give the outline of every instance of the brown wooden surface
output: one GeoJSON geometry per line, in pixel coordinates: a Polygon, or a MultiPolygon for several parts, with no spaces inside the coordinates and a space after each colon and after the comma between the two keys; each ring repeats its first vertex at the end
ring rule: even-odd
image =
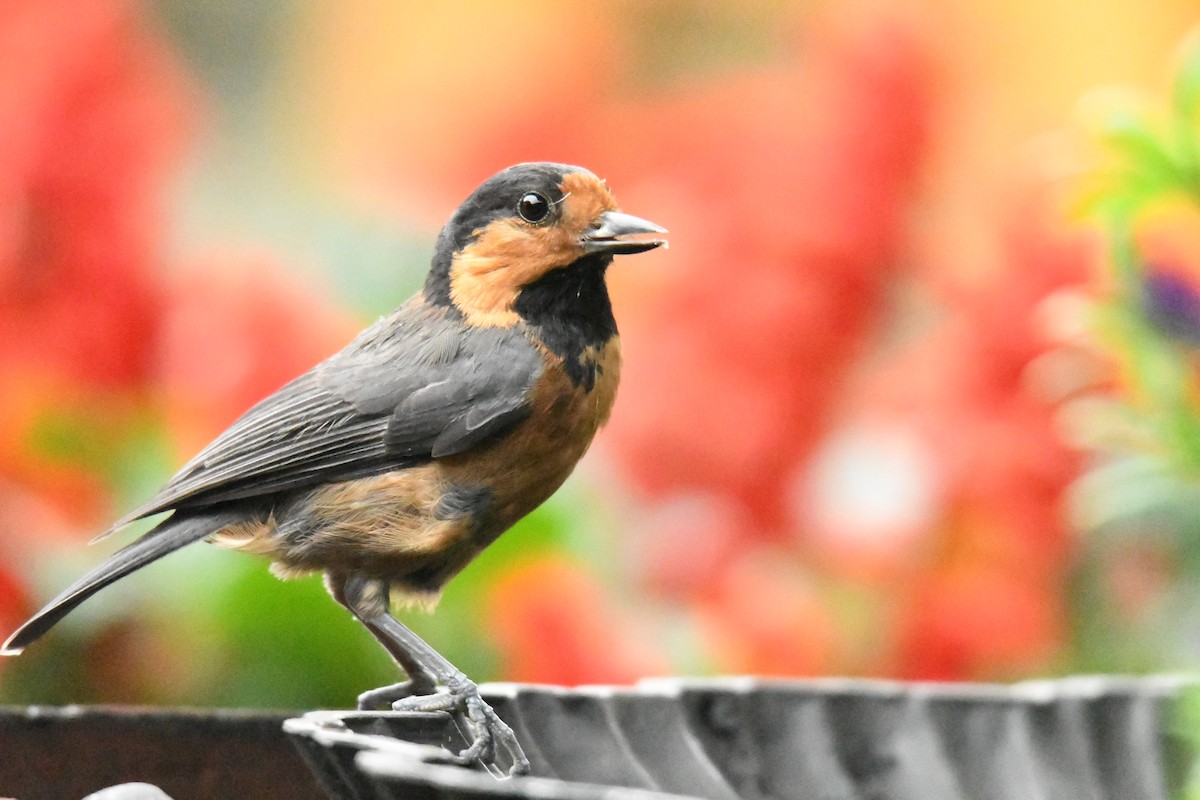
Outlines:
{"type": "Polygon", "coordinates": [[[320,800],[324,796],[299,754],[282,731],[283,719],[300,714],[222,710],[206,711],[95,707],[74,708],[41,707],[33,708],[0,708],[0,797],[22,800],[79,800],[91,792],[120,783],[142,781],[159,786],[175,800],[285,798],[289,800],[320,800]]]}

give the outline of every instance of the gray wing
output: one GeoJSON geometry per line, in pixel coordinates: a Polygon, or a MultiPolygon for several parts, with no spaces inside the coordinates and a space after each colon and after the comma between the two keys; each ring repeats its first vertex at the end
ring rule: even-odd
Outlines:
{"type": "Polygon", "coordinates": [[[114,524],[114,530],[135,519],[172,509],[258,496],[387,471],[463,452],[507,431],[529,414],[529,395],[543,368],[540,353],[518,330],[468,328],[444,310],[415,300],[368,329],[345,349],[256,405],[193,459],[153,499],[114,524]]]}

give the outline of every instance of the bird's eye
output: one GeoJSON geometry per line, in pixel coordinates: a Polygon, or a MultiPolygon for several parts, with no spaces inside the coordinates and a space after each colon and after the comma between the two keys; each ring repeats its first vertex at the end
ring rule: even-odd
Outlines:
{"type": "Polygon", "coordinates": [[[542,194],[530,192],[522,196],[517,205],[518,214],[526,221],[534,224],[544,221],[549,214],[551,206],[549,202],[542,194]]]}

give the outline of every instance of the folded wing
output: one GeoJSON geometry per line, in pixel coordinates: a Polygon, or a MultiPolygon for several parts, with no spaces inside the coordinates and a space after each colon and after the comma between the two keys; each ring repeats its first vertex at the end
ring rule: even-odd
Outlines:
{"type": "Polygon", "coordinates": [[[542,369],[541,355],[518,329],[469,328],[449,310],[414,300],[364,332],[345,349],[257,404],[179,471],[152,500],[115,523],[113,531],[133,520],[171,509],[197,508],[228,500],[260,496],[384,472],[463,452],[502,435],[529,414],[529,394],[542,369]]]}

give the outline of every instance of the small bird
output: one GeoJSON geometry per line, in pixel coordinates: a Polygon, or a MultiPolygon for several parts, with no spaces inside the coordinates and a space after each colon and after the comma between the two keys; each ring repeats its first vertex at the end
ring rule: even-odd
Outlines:
{"type": "Polygon", "coordinates": [[[171,515],[62,592],[8,638],[2,653],[17,654],[93,593],[179,548],[202,539],[267,556],[280,578],[322,571],[329,594],[365,626],[402,668],[408,680],[360,694],[359,708],[450,712],[466,720],[473,740],[459,755],[464,761],[495,765],[499,745],[509,754],[512,774],[527,772],[530,765],[512,731],[481,698],[475,683],[390,614],[392,601],[434,602],[445,584],[498,536],[549,497],[566,479],[612,412],[622,354],[605,278],[614,255],[641,253],[665,244],[664,239],[630,237],[667,232],[651,222],[620,212],[606,183],[584,168],[552,163],[524,163],[496,173],[469,196],[441,231],[425,286],[399,309],[369,327],[345,348],[254,406],[179,471],[151,500],[116,522],[99,540],[137,519],[170,511],[171,515]]]}

